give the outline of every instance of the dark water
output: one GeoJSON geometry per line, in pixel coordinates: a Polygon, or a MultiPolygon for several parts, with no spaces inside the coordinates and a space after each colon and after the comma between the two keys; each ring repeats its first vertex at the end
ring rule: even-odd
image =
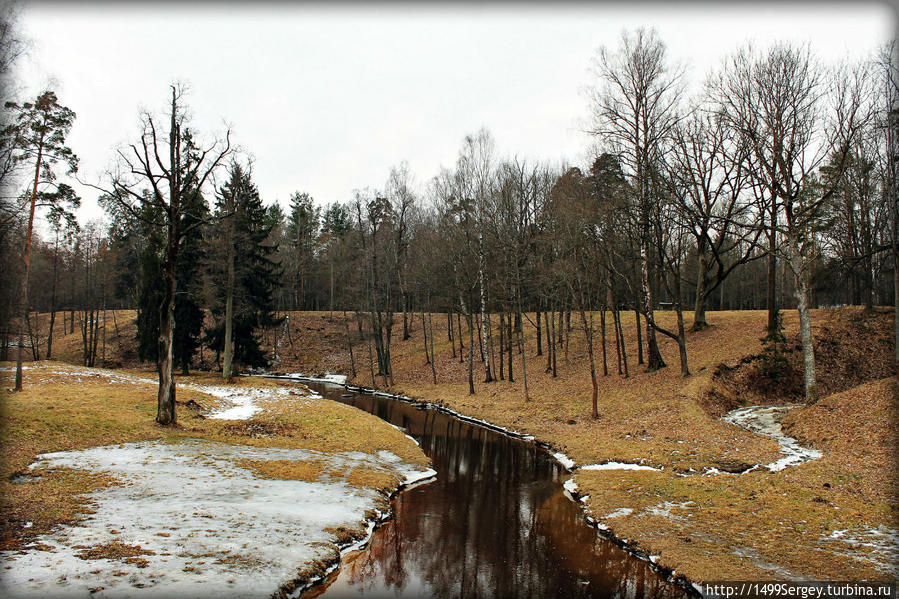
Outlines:
{"type": "Polygon", "coordinates": [[[438,473],[436,481],[400,493],[394,501],[395,518],[378,528],[366,549],[345,555],[340,569],[329,580],[304,595],[331,597],[580,597],[677,598],[688,596],[683,589],[668,583],[645,562],[638,560],[598,535],[584,520],[578,506],[563,495],[562,484],[570,475],[543,449],[440,413],[386,398],[355,394],[345,399],[345,389],[324,385],[309,385],[324,396],[362,409],[402,428],[419,442],[438,473]]]}

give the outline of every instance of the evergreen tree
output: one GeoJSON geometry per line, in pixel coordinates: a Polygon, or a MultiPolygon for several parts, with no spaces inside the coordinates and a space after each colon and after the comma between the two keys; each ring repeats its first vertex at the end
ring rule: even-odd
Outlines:
{"type": "Polygon", "coordinates": [[[274,315],[274,291],[281,273],[275,261],[277,247],[270,237],[273,221],[269,216],[251,179],[251,174],[238,165],[233,163],[229,181],[219,189],[216,198],[216,214],[219,219],[219,228],[227,234],[217,236],[222,240],[210,253],[210,272],[216,299],[211,310],[216,324],[206,332],[209,347],[221,352],[225,349],[228,285],[228,262],[233,258],[232,321],[233,360],[245,366],[258,368],[267,364],[266,358],[259,345],[258,330],[279,325],[281,320],[274,315]]]}
{"type": "Polygon", "coordinates": [[[164,244],[161,228],[152,225],[158,216],[159,209],[148,203],[143,205],[137,229],[142,237],[139,264],[139,290],[136,321],[137,329],[136,337],[138,359],[142,361],[151,361],[158,364],[159,351],[160,311],[163,298],[163,255],[164,244]]]}
{"type": "Polygon", "coordinates": [[[286,238],[290,251],[290,271],[293,283],[293,299],[294,309],[306,309],[306,302],[308,282],[312,270],[317,247],[317,237],[321,216],[321,209],[315,205],[312,197],[306,193],[294,193],[291,197],[290,211],[288,217],[286,231],[286,238]]]}
{"type": "Polygon", "coordinates": [[[176,275],[181,284],[175,298],[175,323],[173,347],[175,363],[181,365],[182,373],[187,375],[194,354],[199,346],[204,319],[204,312],[201,306],[203,291],[201,271],[206,252],[203,225],[209,217],[209,208],[205,199],[198,190],[185,195],[183,202],[182,229],[184,233],[176,266],[176,275]]]}

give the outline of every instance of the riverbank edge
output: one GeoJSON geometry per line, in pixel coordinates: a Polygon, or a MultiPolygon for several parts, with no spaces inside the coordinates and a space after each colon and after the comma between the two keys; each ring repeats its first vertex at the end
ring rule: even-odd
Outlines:
{"type": "MultiPolygon", "coordinates": [[[[373,517],[361,519],[366,528],[365,533],[360,539],[351,540],[345,543],[335,542],[338,552],[333,558],[324,558],[316,561],[310,569],[321,569],[320,573],[309,576],[304,575],[282,584],[271,596],[281,599],[295,599],[300,597],[307,591],[324,582],[340,568],[344,555],[352,551],[361,550],[367,546],[376,530],[385,523],[391,521],[395,516],[392,505],[393,499],[402,492],[432,482],[436,479],[436,472],[431,467],[418,477],[402,482],[389,493],[384,496],[387,506],[386,511],[375,508],[373,517]]],[[[294,377],[265,377],[269,378],[281,378],[285,380],[297,380],[301,382],[323,382],[309,379],[302,380],[294,377]]],[[[405,435],[419,447],[420,443],[410,436],[405,435]]],[[[386,423],[395,428],[400,429],[391,423],[386,423]]]]}
{"type": "MultiPolygon", "coordinates": [[[[554,451],[555,447],[551,443],[540,440],[533,435],[523,433],[471,416],[460,413],[442,404],[424,399],[401,395],[361,386],[337,382],[333,379],[291,375],[266,374],[261,376],[268,378],[325,384],[341,387],[351,392],[387,398],[415,405],[423,409],[428,409],[454,417],[464,422],[479,426],[514,439],[532,443],[544,450],[567,471],[571,474],[568,458],[563,454],[554,451]]],[[[617,546],[633,557],[647,563],[652,570],[666,577],[666,581],[686,590],[691,596],[702,597],[701,585],[675,572],[677,570],[660,565],[651,559],[651,554],[638,548],[628,539],[617,536],[610,528],[603,528],[599,522],[584,511],[585,505],[576,494],[565,494],[578,505],[585,522],[597,531],[599,535],[617,546]]],[[[333,568],[305,590],[323,581],[336,568],[333,568]]],[[[363,549],[376,528],[374,528],[359,549],[363,549]]],[[[396,495],[392,494],[391,499],[396,495]]]]}

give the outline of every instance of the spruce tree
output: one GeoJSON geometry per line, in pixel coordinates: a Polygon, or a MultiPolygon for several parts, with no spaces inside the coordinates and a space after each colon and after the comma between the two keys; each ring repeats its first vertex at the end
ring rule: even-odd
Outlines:
{"type": "Polygon", "coordinates": [[[174,361],[181,366],[182,374],[187,375],[193,357],[200,344],[200,340],[204,319],[204,311],[202,307],[203,286],[202,281],[202,266],[206,253],[204,234],[204,225],[209,215],[209,208],[205,199],[198,190],[185,195],[183,202],[182,229],[184,233],[176,266],[176,275],[181,283],[175,297],[175,325],[173,343],[174,361]]]}
{"type": "Polygon", "coordinates": [[[215,293],[215,300],[212,309],[215,324],[206,331],[209,346],[219,352],[224,350],[227,320],[227,299],[230,291],[232,302],[232,327],[233,361],[247,367],[264,367],[267,363],[266,356],[260,347],[258,334],[260,330],[276,326],[282,321],[274,314],[274,291],[281,273],[275,260],[278,247],[270,237],[273,220],[269,217],[251,177],[239,164],[232,164],[228,183],[220,187],[216,195],[216,213],[218,220],[216,238],[220,240],[210,252],[210,275],[215,293]],[[228,263],[233,259],[233,290],[228,287],[228,263]]]}

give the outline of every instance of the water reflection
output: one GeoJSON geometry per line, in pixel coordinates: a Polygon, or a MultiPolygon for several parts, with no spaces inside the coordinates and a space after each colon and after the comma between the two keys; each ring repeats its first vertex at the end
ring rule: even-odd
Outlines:
{"type": "Polygon", "coordinates": [[[379,528],[366,549],[346,556],[341,568],[326,585],[310,591],[306,596],[340,597],[364,595],[368,597],[604,597],[650,598],[686,597],[685,590],[668,583],[646,563],[631,557],[618,547],[598,536],[585,522],[577,506],[562,494],[561,483],[568,474],[544,451],[530,443],[522,442],[432,411],[384,398],[362,395],[340,398],[342,390],[322,386],[315,389],[329,398],[359,407],[403,428],[420,443],[439,475],[436,481],[399,494],[394,503],[395,519],[379,528]]]}

